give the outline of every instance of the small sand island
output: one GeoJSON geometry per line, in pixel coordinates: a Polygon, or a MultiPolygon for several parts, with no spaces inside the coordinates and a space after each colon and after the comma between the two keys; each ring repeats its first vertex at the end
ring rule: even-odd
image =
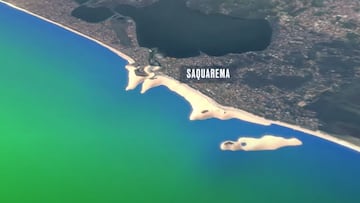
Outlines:
{"type": "MultiPolygon", "coordinates": [[[[219,104],[211,98],[205,95],[199,91],[192,88],[188,85],[180,82],[168,76],[164,75],[157,71],[162,67],[156,66],[136,67],[130,63],[126,68],[128,71],[128,83],[126,90],[134,90],[138,85],[142,84],[141,93],[144,93],[150,89],[159,86],[164,86],[181,96],[191,104],[192,111],[189,117],[190,120],[202,120],[211,118],[215,118],[223,120],[232,119],[237,119],[261,125],[269,126],[270,125],[275,124],[313,135],[326,140],[336,143],[354,150],[360,152],[360,147],[339,138],[330,135],[320,131],[315,131],[307,129],[294,125],[278,121],[269,120],[245,111],[231,107],[225,106],[219,104]]],[[[264,146],[264,150],[275,146],[272,145],[289,146],[288,141],[284,141],[278,138],[270,137],[271,138],[265,137],[265,143],[274,143],[264,146]]],[[[301,144],[300,140],[290,140],[292,144],[301,144]]],[[[242,149],[249,149],[253,147],[249,146],[242,149]]],[[[258,140],[254,138],[246,138],[250,139],[258,140]]],[[[257,147],[259,150],[262,145],[257,147]]]]}
{"type": "Polygon", "coordinates": [[[220,148],[222,150],[227,151],[225,150],[234,151],[255,151],[272,150],[276,150],[280,148],[292,146],[298,146],[302,145],[302,143],[299,139],[295,138],[286,138],[270,135],[266,135],[260,138],[242,137],[240,138],[236,141],[225,141],[221,143],[220,148]]]}

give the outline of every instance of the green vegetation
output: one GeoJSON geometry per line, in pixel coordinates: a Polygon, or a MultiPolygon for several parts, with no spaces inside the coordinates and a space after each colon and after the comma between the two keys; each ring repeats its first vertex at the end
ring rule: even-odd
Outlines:
{"type": "Polygon", "coordinates": [[[324,5],[324,0],[312,0],[312,4],[311,2],[312,6],[317,7],[323,7],[324,5]]]}
{"type": "Polygon", "coordinates": [[[352,32],[350,32],[346,34],[346,37],[349,43],[359,43],[360,41],[360,35],[357,34],[352,32]]]}
{"type": "Polygon", "coordinates": [[[88,2],[90,0],[73,0],[79,4],[82,4],[88,2]]]}
{"type": "Polygon", "coordinates": [[[354,29],[358,27],[355,21],[353,20],[348,20],[350,21],[343,22],[342,25],[343,28],[352,29],[354,29]]]}
{"type": "Polygon", "coordinates": [[[324,11],[318,11],[313,14],[316,16],[321,16],[327,13],[324,11]]]}
{"type": "Polygon", "coordinates": [[[274,15],[274,9],[277,4],[273,2],[268,0],[225,0],[221,1],[217,0],[191,0],[189,6],[189,7],[197,9],[204,11],[209,11],[215,13],[223,12],[225,9],[230,15],[239,17],[244,18],[263,18],[269,15],[274,15]]]}
{"type": "Polygon", "coordinates": [[[308,8],[304,7],[302,8],[300,8],[296,10],[290,12],[289,15],[293,16],[297,16],[302,13],[308,8]]]}

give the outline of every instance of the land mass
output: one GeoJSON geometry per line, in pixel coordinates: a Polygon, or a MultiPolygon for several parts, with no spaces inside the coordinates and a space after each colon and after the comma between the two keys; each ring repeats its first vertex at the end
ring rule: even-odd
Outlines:
{"type": "MultiPolygon", "coordinates": [[[[299,126],[278,121],[270,120],[236,108],[221,105],[206,95],[190,86],[160,72],[161,66],[156,66],[136,67],[130,64],[125,66],[128,71],[128,84],[125,90],[134,90],[138,85],[142,84],[141,91],[142,94],[152,88],[159,86],[164,86],[181,96],[190,103],[192,110],[189,119],[192,120],[202,120],[211,118],[215,118],[223,120],[232,119],[237,119],[261,125],[266,125],[268,126],[274,124],[282,126],[313,135],[338,144],[356,151],[360,152],[360,147],[355,144],[319,131],[310,130],[299,126]],[[140,70],[141,74],[138,74],[140,70]]],[[[269,147],[280,146],[284,144],[286,140],[281,142],[277,139],[269,139],[259,140],[260,146],[269,147]]],[[[292,139],[290,143],[294,143],[294,139],[292,139]]]]}
{"type": "Polygon", "coordinates": [[[133,59],[132,66],[138,67],[136,74],[146,76],[145,67],[151,66],[160,67],[155,72],[180,81],[182,68],[191,66],[206,67],[213,66],[231,68],[233,80],[223,81],[216,83],[198,82],[190,82],[186,84],[222,105],[241,109],[254,115],[270,120],[314,131],[321,130],[356,144],[360,146],[360,102],[358,90],[360,83],[360,2],[355,0],[307,0],[303,1],[283,0],[250,0],[226,1],[198,0],[171,0],[185,2],[186,9],[194,10],[202,15],[214,15],[229,16],[233,18],[265,20],[271,25],[272,32],[270,44],[262,50],[251,50],[240,53],[230,51],[227,55],[217,54],[213,55],[202,52],[198,55],[190,57],[181,57],[177,58],[166,54],[162,47],[148,47],[140,45],[136,19],[123,11],[121,5],[129,8],[144,9],[162,1],[152,0],[75,0],[5,0],[8,2],[84,34],[108,46],[115,51],[120,51],[133,59]]]}

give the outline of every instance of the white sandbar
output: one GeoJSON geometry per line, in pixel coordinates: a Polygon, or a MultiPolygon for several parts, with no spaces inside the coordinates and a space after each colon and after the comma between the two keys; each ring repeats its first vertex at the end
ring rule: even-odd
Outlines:
{"type": "MultiPolygon", "coordinates": [[[[318,137],[354,150],[360,152],[360,147],[352,143],[330,135],[320,131],[314,131],[298,126],[278,121],[269,120],[239,109],[220,105],[212,99],[199,91],[194,89],[188,85],[180,82],[168,76],[162,75],[161,74],[154,76],[154,73],[148,72],[149,76],[146,77],[138,76],[134,73],[136,67],[129,65],[126,67],[129,72],[129,76],[127,90],[133,89],[137,86],[142,83],[141,93],[144,93],[150,89],[162,85],[181,96],[191,104],[192,111],[189,117],[190,120],[201,120],[211,118],[217,118],[222,120],[231,119],[238,119],[249,122],[267,126],[273,124],[286,127],[298,131],[313,135],[318,137]]],[[[145,72],[147,72],[148,68],[144,68],[145,72]]]]}
{"type": "Polygon", "coordinates": [[[266,135],[260,138],[242,137],[240,138],[236,141],[225,141],[221,143],[220,148],[221,150],[240,151],[238,150],[249,151],[255,151],[272,150],[276,150],[283,147],[295,146],[299,146],[302,145],[302,142],[296,138],[289,138],[289,139],[281,137],[269,135],[266,135]]]}

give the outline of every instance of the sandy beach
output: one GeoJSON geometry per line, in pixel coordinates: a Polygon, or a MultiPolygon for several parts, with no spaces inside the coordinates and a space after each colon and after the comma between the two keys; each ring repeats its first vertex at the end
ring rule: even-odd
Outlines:
{"type": "Polygon", "coordinates": [[[225,141],[221,143],[220,148],[221,150],[238,151],[242,150],[245,151],[255,151],[272,150],[276,150],[280,148],[286,147],[290,147],[298,146],[302,145],[302,143],[299,139],[295,138],[289,138],[287,139],[282,137],[270,135],[264,135],[264,136],[260,138],[244,137],[239,138],[237,141],[225,141]]]}
{"type": "Polygon", "coordinates": [[[24,9],[18,7],[14,5],[4,1],[0,0],[0,3],[2,3],[13,8],[31,15],[36,17],[40,19],[58,26],[63,28],[64,29],[77,34],[98,44],[108,49],[122,58],[128,61],[129,64],[133,64],[135,61],[130,57],[121,52],[102,42],[73,29],[61,24],[48,19],[36,14],[24,9]]]}
{"type": "Polygon", "coordinates": [[[360,147],[356,145],[341,139],[319,131],[314,131],[303,128],[299,126],[289,124],[277,121],[268,120],[245,111],[231,107],[223,106],[219,104],[209,97],[185,84],[178,81],[168,76],[162,75],[155,75],[151,71],[150,67],[143,69],[148,72],[149,76],[145,77],[136,76],[135,71],[136,67],[132,66],[135,62],[132,58],[106,44],[66,26],[50,20],[31,12],[0,0],[0,2],[20,11],[27,13],[40,19],[58,26],[92,41],[104,47],[113,52],[122,58],[128,61],[126,68],[129,72],[128,77],[129,78],[126,90],[130,90],[135,89],[138,85],[142,83],[142,88],[141,92],[144,93],[150,89],[161,85],[166,86],[170,90],[180,95],[190,103],[192,107],[192,111],[189,118],[191,120],[201,120],[211,118],[217,118],[223,120],[232,118],[262,125],[268,125],[275,124],[313,135],[338,144],[356,151],[360,152],[360,147]]]}
{"type": "Polygon", "coordinates": [[[288,124],[283,122],[270,120],[263,118],[242,110],[231,107],[223,106],[218,103],[209,97],[185,84],[178,81],[168,76],[159,74],[154,77],[154,73],[147,72],[148,68],[143,69],[150,75],[146,77],[135,76],[136,67],[129,65],[125,68],[129,71],[128,78],[129,76],[127,90],[135,89],[138,85],[142,83],[141,93],[144,93],[150,89],[161,85],[165,86],[170,90],[178,94],[188,101],[192,107],[192,111],[189,117],[190,120],[201,120],[211,118],[217,118],[222,120],[231,119],[238,119],[257,124],[269,126],[273,124],[285,127],[312,135],[343,146],[351,149],[360,152],[360,147],[356,145],[336,137],[330,135],[320,131],[314,131],[294,125],[288,124]]]}

